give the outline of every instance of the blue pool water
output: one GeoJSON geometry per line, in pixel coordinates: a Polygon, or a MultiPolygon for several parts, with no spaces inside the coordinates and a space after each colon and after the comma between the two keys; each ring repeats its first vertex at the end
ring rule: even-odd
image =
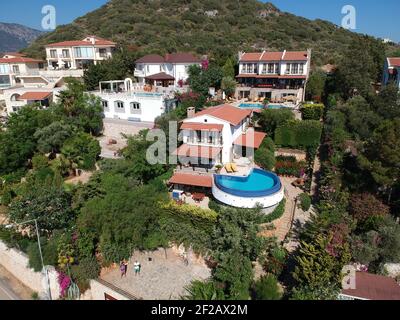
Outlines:
{"type": "Polygon", "coordinates": [[[269,195],[278,192],[281,188],[281,183],[278,177],[274,173],[255,168],[247,177],[230,176],[222,175],[215,175],[215,182],[218,188],[228,193],[239,196],[248,197],[260,197],[269,195]]]}

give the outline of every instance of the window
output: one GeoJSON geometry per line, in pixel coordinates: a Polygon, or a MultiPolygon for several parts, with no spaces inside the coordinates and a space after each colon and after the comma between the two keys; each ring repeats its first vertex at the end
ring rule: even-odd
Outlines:
{"type": "Polygon", "coordinates": [[[101,48],[100,47],[99,52],[100,57],[105,58],[107,57],[107,50],[105,48],[101,48]]]}
{"type": "Polygon", "coordinates": [[[269,63],[268,66],[268,73],[270,74],[275,73],[275,64],[273,63],[269,63]]]}
{"type": "Polygon", "coordinates": [[[140,114],[141,112],[140,103],[135,102],[131,102],[130,105],[130,113],[133,114],[140,114]]]}
{"type": "Polygon", "coordinates": [[[19,74],[20,73],[19,66],[17,65],[13,65],[12,68],[14,74],[19,74]]]}
{"type": "Polygon", "coordinates": [[[94,52],[92,47],[76,47],[75,50],[75,56],[78,58],[94,58],[94,52]]]}
{"type": "Polygon", "coordinates": [[[6,87],[10,86],[11,82],[10,84],[10,77],[7,75],[0,75],[0,87],[6,87]]]}
{"type": "Polygon", "coordinates": [[[104,100],[102,100],[102,104],[104,111],[109,111],[108,101],[104,100]]]}
{"type": "Polygon", "coordinates": [[[62,52],[62,57],[65,58],[70,58],[70,53],[68,49],[63,49],[62,52]]]}
{"type": "Polygon", "coordinates": [[[304,74],[304,64],[303,63],[299,65],[299,74],[304,74]]]}
{"type": "Polygon", "coordinates": [[[286,65],[286,71],[285,72],[286,74],[290,74],[291,65],[292,64],[288,63],[286,65]]]}
{"type": "Polygon", "coordinates": [[[299,68],[299,64],[297,63],[293,63],[292,66],[291,74],[298,74],[299,68]]]}
{"type": "Polygon", "coordinates": [[[0,64],[0,74],[9,74],[9,65],[7,64],[0,64]]]}
{"type": "Polygon", "coordinates": [[[53,58],[57,58],[57,50],[52,49],[54,50],[50,50],[50,57],[53,58]]]}
{"type": "Polygon", "coordinates": [[[115,101],[115,112],[118,113],[125,113],[125,111],[124,102],[120,101],[115,101]]]}

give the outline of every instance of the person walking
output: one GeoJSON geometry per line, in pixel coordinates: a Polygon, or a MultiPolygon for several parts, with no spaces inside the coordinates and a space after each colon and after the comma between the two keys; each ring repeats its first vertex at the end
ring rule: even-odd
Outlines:
{"type": "Polygon", "coordinates": [[[125,266],[124,261],[120,261],[120,265],[121,279],[125,274],[125,266]]]}
{"type": "Polygon", "coordinates": [[[136,260],[134,264],[134,266],[135,276],[140,275],[141,269],[141,264],[136,260]]]}

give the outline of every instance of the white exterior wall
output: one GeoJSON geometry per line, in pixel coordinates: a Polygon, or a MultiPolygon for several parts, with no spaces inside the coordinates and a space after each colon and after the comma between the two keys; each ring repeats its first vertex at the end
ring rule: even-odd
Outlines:
{"type": "Polygon", "coordinates": [[[94,95],[99,96],[103,100],[108,102],[108,108],[104,110],[104,114],[106,118],[128,120],[144,122],[154,122],[155,118],[163,114],[165,110],[164,99],[162,95],[146,96],[142,96],[134,94],[131,95],[127,94],[107,94],[96,92],[95,91],[94,95]],[[131,113],[130,103],[140,103],[140,113],[131,113]],[[124,112],[117,112],[115,104],[116,101],[122,101],[124,104],[124,112]]]}
{"type": "MultiPolygon", "coordinates": [[[[288,61],[284,60],[286,61],[265,61],[261,62],[257,61],[251,62],[240,62],[239,65],[239,72],[240,74],[244,74],[248,73],[244,71],[244,64],[257,64],[257,68],[258,72],[253,74],[262,75],[263,67],[264,64],[272,63],[276,63],[280,64],[278,70],[280,75],[285,75],[286,71],[287,64],[290,63],[295,63],[304,64],[303,73],[297,73],[292,75],[303,75],[307,76],[308,74],[309,65],[309,61],[288,61]]],[[[272,75],[275,73],[270,73],[272,75]]]]}
{"type": "Polygon", "coordinates": [[[17,100],[17,98],[26,92],[34,92],[36,91],[41,92],[45,91],[46,92],[53,92],[53,96],[51,100],[52,102],[57,103],[59,99],[58,100],[58,95],[60,91],[65,90],[65,87],[61,87],[52,89],[44,88],[32,88],[18,87],[20,88],[15,88],[4,90],[3,96],[6,104],[6,108],[7,112],[9,115],[14,112],[14,107],[16,108],[20,108],[26,105],[28,101],[21,101],[17,100]]]}
{"type": "Polygon", "coordinates": [[[66,61],[71,63],[71,69],[77,69],[77,60],[93,60],[96,64],[96,62],[101,61],[108,59],[112,57],[112,47],[93,46],[90,42],[88,45],[82,46],[78,46],[70,47],[72,46],[60,47],[46,47],[46,58],[48,62],[48,65],[51,69],[52,65],[52,62],[57,62],[61,60],[66,61]],[[77,57],[75,54],[75,48],[92,48],[94,53],[92,57],[87,58],[83,57],[77,57]],[[100,49],[106,49],[106,57],[100,57],[100,49]],[[63,57],[63,50],[69,50],[69,58],[63,57]],[[54,58],[51,57],[51,51],[56,49],[56,57],[54,58]]]}
{"type": "MultiPolygon", "coordinates": [[[[245,122],[239,125],[234,127],[230,123],[220,119],[213,117],[209,115],[202,115],[200,116],[186,119],[182,122],[208,124],[223,124],[222,135],[223,142],[222,149],[222,164],[228,163],[232,161],[233,149],[233,142],[243,133],[243,129],[245,125],[245,122]]],[[[183,130],[183,143],[188,143],[189,134],[190,130],[183,130]]],[[[217,146],[213,144],[200,143],[196,143],[191,145],[212,146],[217,146]]]]}
{"type": "Polygon", "coordinates": [[[262,197],[246,198],[248,197],[241,197],[226,193],[218,188],[213,181],[212,193],[215,198],[223,203],[227,204],[234,207],[243,208],[253,208],[257,206],[257,204],[261,204],[263,208],[267,208],[275,206],[283,200],[284,196],[284,190],[283,185],[279,192],[268,196],[262,197]]]}

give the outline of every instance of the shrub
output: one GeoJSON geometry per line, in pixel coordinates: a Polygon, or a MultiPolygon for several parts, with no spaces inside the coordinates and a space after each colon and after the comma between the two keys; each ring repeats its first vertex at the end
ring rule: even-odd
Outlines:
{"type": "Polygon", "coordinates": [[[262,277],[256,282],[255,281],[254,290],[254,295],[256,300],[280,300],[282,296],[282,294],[278,285],[278,282],[275,276],[271,275],[267,275],[262,277]]]}
{"type": "Polygon", "coordinates": [[[279,175],[286,175],[300,177],[305,171],[306,167],[306,163],[303,161],[292,161],[291,159],[287,160],[278,160],[277,158],[277,161],[275,165],[275,172],[279,175]]]}
{"type": "Polygon", "coordinates": [[[299,195],[300,204],[299,202],[299,204],[300,208],[304,211],[308,211],[310,209],[311,205],[311,198],[307,193],[303,193],[299,195]]]}
{"type": "Polygon", "coordinates": [[[275,209],[272,213],[267,215],[262,218],[262,223],[269,223],[275,220],[280,218],[283,214],[285,210],[286,199],[284,198],[275,209]]]}
{"type": "Polygon", "coordinates": [[[362,194],[356,194],[351,197],[350,206],[350,212],[353,216],[355,218],[360,221],[364,221],[370,217],[380,216],[384,216],[389,214],[389,207],[384,204],[373,195],[368,193],[364,193],[362,194]]]}
{"type": "Polygon", "coordinates": [[[302,119],[305,120],[320,120],[323,115],[324,107],[324,105],[322,104],[303,104],[300,110],[302,114],[302,119]]]}
{"type": "Polygon", "coordinates": [[[213,222],[217,220],[218,215],[215,211],[206,209],[203,209],[199,207],[188,204],[178,205],[174,200],[173,202],[172,200],[164,204],[165,203],[160,204],[161,208],[166,210],[169,211],[173,210],[175,214],[179,214],[185,216],[189,216],[195,219],[207,220],[213,222]]]}
{"type": "Polygon", "coordinates": [[[274,153],[268,150],[263,148],[260,148],[255,151],[255,161],[258,165],[266,170],[272,170],[274,167],[276,163],[275,157],[274,153]]]}
{"type": "Polygon", "coordinates": [[[88,288],[90,279],[97,279],[99,275],[100,271],[100,267],[95,257],[91,256],[93,257],[84,258],[80,260],[78,265],[72,265],[71,270],[72,278],[75,280],[81,291],[84,291],[88,288]]]}
{"type": "Polygon", "coordinates": [[[320,141],[322,130],[322,125],[319,121],[313,120],[303,120],[305,121],[293,120],[295,121],[290,121],[277,128],[275,131],[275,143],[281,146],[299,148],[305,148],[318,145],[320,141]]]}

